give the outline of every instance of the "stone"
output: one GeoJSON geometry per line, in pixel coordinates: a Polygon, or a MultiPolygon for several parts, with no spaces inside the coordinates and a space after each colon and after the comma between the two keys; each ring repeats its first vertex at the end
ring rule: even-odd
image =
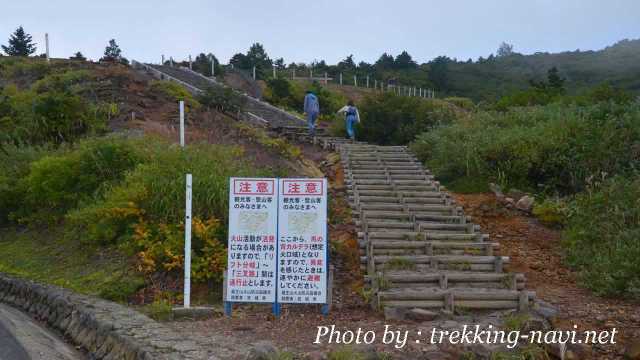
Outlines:
{"type": "Polygon", "coordinates": [[[516,208],[522,211],[529,212],[533,209],[533,206],[535,201],[533,197],[526,195],[525,195],[517,201],[516,206],[516,208]]]}
{"type": "Polygon", "coordinates": [[[387,307],[385,307],[384,310],[385,319],[388,320],[402,320],[406,319],[406,317],[408,310],[403,308],[387,307]]]}
{"type": "Polygon", "coordinates": [[[489,183],[489,189],[494,193],[496,197],[503,197],[504,195],[500,186],[494,183],[489,183]]]}
{"type": "Polygon", "coordinates": [[[536,299],[534,303],[533,310],[538,314],[544,318],[549,319],[557,317],[558,313],[558,312],[557,308],[550,304],[541,300],[537,299],[536,299]]]}
{"type": "Polygon", "coordinates": [[[517,201],[526,195],[524,192],[514,188],[512,189],[510,189],[506,194],[506,196],[512,198],[516,201],[517,201]]]}
{"type": "Polygon", "coordinates": [[[253,344],[251,349],[247,357],[247,360],[267,360],[275,358],[278,352],[277,348],[269,341],[260,341],[253,344]]]}
{"type": "Polygon", "coordinates": [[[438,317],[439,314],[435,312],[423,309],[416,308],[407,312],[406,317],[409,319],[417,321],[431,321],[438,317]]]}
{"type": "Polygon", "coordinates": [[[624,355],[625,359],[630,360],[640,360],[640,338],[637,338],[629,342],[629,344],[626,349],[624,355]]]}

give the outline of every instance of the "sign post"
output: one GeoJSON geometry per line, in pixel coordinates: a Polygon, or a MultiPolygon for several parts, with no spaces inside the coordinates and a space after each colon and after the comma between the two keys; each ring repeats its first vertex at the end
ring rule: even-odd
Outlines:
{"type": "Polygon", "coordinates": [[[182,99],[181,101],[179,101],[180,124],[180,146],[184,148],[185,144],[185,128],[184,130],[185,123],[184,102],[182,99]]]}
{"type": "Polygon", "coordinates": [[[228,263],[225,285],[225,315],[231,315],[232,304],[237,302],[256,303],[274,303],[274,314],[279,308],[276,303],[276,260],[278,208],[278,181],[274,178],[230,178],[229,212],[228,263]]]}
{"type": "Polygon", "coordinates": [[[185,234],[184,275],[184,308],[190,308],[190,291],[191,269],[191,237],[192,215],[192,174],[186,174],[186,196],[185,219],[185,234]]]}

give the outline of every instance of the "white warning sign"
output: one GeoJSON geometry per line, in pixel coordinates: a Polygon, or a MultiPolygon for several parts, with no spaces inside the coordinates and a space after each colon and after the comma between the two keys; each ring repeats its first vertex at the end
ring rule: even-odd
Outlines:
{"type": "Polygon", "coordinates": [[[227,284],[226,301],[235,302],[264,302],[271,303],[275,301],[276,283],[276,262],[278,195],[278,180],[273,178],[258,179],[254,178],[230,178],[228,247],[227,284]]]}
{"type": "Polygon", "coordinates": [[[327,189],[327,179],[280,179],[278,202],[278,283],[278,303],[326,303],[327,293],[327,189]]]}

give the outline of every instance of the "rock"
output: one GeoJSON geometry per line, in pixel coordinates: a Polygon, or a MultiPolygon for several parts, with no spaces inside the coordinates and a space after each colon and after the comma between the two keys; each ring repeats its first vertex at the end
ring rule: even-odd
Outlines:
{"type": "Polygon", "coordinates": [[[557,317],[558,313],[558,312],[557,308],[550,304],[544,301],[537,299],[536,299],[534,303],[533,310],[541,316],[546,319],[549,319],[557,317]]]}
{"type": "Polygon", "coordinates": [[[406,317],[408,310],[404,308],[385,307],[384,310],[385,319],[388,320],[404,320],[406,317]]]}
{"type": "Polygon", "coordinates": [[[278,352],[277,348],[269,341],[260,341],[255,343],[254,343],[252,347],[247,356],[247,360],[267,360],[275,358],[275,357],[278,352]]]}
{"type": "Polygon", "coordinates": [[[506,196],[512,198],[516,201],[517,201],[526,195],[524,192],[514,188],[515,189],[510,189],[506,194],[506,196]]]}
{"type": "Polygon", "coordinates": [[[533,197],[526,195],[525,195],[517,201],[516,206],[517,209],[527,212],[531,212],[533,208],[534,202],[535,201],[533,197]]]}
{"type": "Polygon", "coordinates": [[[627,347],[627,348],[624,354],[625,359],[632,360],[640,360],[640,338],[631,341],[627,347]]]}
{"type": "Polygon", "coordinates": [[[407,318],[412,320],[419,321],[431,321],[438,317],[439,314],[435,312],[423,309],[416,308],[411,310],[406,314],[407,318]]]}
{"type": "Polygon", "coordinates": [[[545,347],[548,353],[556,358],[564,360],[584,360],[591,359],[591,349],[587,346],[583,344],[573,344],[569,343],[565,344],[564,349],[562,345],[555,343],[547,344],[546,343],[545,347]]]}

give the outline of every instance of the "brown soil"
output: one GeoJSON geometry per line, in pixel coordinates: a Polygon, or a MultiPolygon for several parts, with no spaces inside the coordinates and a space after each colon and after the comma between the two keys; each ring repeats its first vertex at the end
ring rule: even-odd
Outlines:
{"type": "Polygon", "coordinates": [[[472,216],[475,223],[480,224],[484,233],[488,233],[493,241],[499,242],[501,253],[510,257],[509,271],[525,273],[528,288],[536,291],[537,297],[554,305],[559,309],[559,316],[552,324],[561,329],[572,329],[574,324],[583,330],[609,330],[615,327],[620,333],[619,344],[594,347],[598,359],[621,359],[626,344],[640,339],[640,304],[636,301],[602,298],[579,286],[577,274],[563,264],[560,231],[551,229],[542,225],[536,220],[521,213],[504,209],[492,194],[456,194],[455,198],[464,208],[466,213],[472,216]]]}

